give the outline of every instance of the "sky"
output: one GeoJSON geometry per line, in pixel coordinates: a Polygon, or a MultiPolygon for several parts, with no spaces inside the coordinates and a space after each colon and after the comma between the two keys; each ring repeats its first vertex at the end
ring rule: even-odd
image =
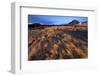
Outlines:
{"type": "Polygon", "coordinates": [[[73,20],[77,20],[81,22],[88,21],[88,17],[76,16],[57,16],[43,15],[28,15],[28,24],[35,23],[46,24],[50,24],[48,25],[53,24],[57,25],[62,24],[66,24],[72,21],[73,20]]]}

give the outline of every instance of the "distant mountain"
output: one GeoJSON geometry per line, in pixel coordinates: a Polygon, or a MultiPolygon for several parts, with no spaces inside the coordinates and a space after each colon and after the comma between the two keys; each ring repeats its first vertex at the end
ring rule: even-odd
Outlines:
{"type": "Polygon", "coordinates": [[[33,26],[42,25],[40,23],[35,23],[31,24],[27,24],[30,26],[32,26],[35,25],[33,26]]]}
{"type": "Polygon", "coordinates": [[[50,24],[37,23],[30,23],[27,25],[31,28],[32,27],[45,26],[65,26],[76,25],[87,24],[89,22],[85,21],[83,22],[76,20],[72,20],[71,22],[63,24],[56,25],[50,24]]]}
{"type": "Polygon", "coordinates": [[[39,28],[37,29],[42,28],[44,28],[40,26],[42,25],[39,23],[34,23],[32,24],[28,24],[28,28],[30,29],[34,29],[39,28]]]}
{"type": "Polygon", "coordinates": [[[56,24],[50,24],[38,23],[29,23],[29,25],[28,23],[29,27],[38,26],[62,26],[64,24],[58,24],[60,25],[56,24]]]}
{"type": "Polygon", "coordinates": [[[82,24],[87,24],[88,22],[89,21],[86,21],[82,22],[82,24]]]}
{"type": "Polygon", "coordinates": [[[75,24],[79,24],[81,22],[77,20],[73,20],[67,24],[73,24],[71,25],[75,24]]]}

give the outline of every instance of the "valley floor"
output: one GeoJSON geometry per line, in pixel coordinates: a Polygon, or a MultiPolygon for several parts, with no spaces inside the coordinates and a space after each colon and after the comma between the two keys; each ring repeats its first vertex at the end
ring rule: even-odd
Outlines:
{"type": "Polygon", "coordinates": [[[44,60],[59,59],[72,59],[87,58],[88,56],[88,44],[86,43],[88,43],[87,39],[88,41],[87,34],[87,29],[83,30],[85,29],[75,30],[69,30],[66,28],[62,28],[62,26],[56,27],[57,26],[52,26],[54,27],[47,27],[43,29],[39,29],[29,30],[28,35],[28,60],[44,60]],[[61,27],[61,29],[59,28],[61,27]]]}

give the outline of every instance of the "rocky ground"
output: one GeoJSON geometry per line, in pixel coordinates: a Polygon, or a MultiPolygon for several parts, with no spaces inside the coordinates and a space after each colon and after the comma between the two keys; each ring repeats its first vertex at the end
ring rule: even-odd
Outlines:
{"type": "Polygon", "coordinates": [[[87,58],[88,56],[88,44],[86,43],[88,43],[87,39],[88,41],[87,34],[87,29],[83,30],[82,29],[78,30],[69,30],[66,28],[62,28],[62,26],[59,26],[59,28],[55,26],[51,27],[47,27],[43,29],[33,29],[32,31],[32,29],[28,31],[28,60],[44,60],[59,59],[72,59],[87,58]]]}

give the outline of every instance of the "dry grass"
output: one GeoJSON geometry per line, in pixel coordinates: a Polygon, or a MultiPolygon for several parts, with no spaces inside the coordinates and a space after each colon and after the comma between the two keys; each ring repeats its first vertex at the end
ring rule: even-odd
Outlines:
{"type": "Polygon", "coordinates": [[[83,31],[87,31],[87,26],[83,25],[85,26],[81,26],[77,25],[78,26],[55,26],[47,27],[44,29],[29,30],[28,43],[28,60],[42,60],[57,59],[65,59],[86,58],[88,57],[88,52],[87,47],[88,49],[87,45],[87,41],[82,40],[79,36],[78,38],[76,31],[78,30],[79,32],[83,31]],[[71,33],[74,32],[76,35],[75,36],[71,33]]]}

